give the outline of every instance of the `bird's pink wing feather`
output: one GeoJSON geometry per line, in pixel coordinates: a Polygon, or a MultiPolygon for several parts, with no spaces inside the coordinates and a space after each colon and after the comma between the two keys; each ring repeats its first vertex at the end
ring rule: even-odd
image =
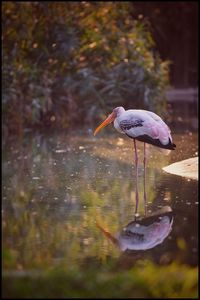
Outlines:
{"type": "Polygon", "coordinates": [[[170,133],[170,130],[163,120],[157,115],[155,113],[147,111],[138,111],[140,110],[132,112],[128,111],[127,111],[123,114],[123,118],[119,121],[119,126],[122,131],[130,136],[135,137],[137,137],[143,135],[147,135],[154,139],[159,139],[162,144],[164,145],[168,144],[170,138],[171,142],[172,140],[170,133]]]}
{"type": "Polygon", "coordinates": [[[147,121],[144,123],[144,127],[146,127],[148,134],[149,135],[154,139],[158,139],[162,142],[160,143],[167,144],[169,141],[169,137],[171,141],[171,138],[170,131],[168,127],[162,120],[158,120],[156,121],[153,119],[149,121],[147,121]]]}

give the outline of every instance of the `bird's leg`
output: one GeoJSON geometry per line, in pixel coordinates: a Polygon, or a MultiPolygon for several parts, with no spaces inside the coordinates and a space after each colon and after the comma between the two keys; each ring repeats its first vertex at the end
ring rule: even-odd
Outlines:
{"type": "Polygon", "coordinates": [[[146,190],[146,143],[144,143],[144,158],[143,162],[144,166],[144,213],[146,217],[147,211],[147,205],[146,190]]]}
{"type": "Polygon", "coordinates": [[[136,199],[135,214],[135,218],[138,210],[139,195],[138,194],[138,157],[137,152],[136,141],[135,139],[133,140],[134,142],[135,158],[136,174],[136,199]]]}

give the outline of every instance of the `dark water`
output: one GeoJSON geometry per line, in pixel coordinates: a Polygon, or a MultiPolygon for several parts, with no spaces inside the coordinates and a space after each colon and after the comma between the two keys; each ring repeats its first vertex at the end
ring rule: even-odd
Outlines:
{"type": "MultiPolygon", "coordinates": [[[[197,138],[196,134],[173,135],[178,148],[167,156],[150,145],[147,149],[147,162],[146,185],[147,203],[146,212],[148,217],[165,206],[171,207],[173,214],[173,223],[170,231],[161,243],[147,250],[130,250],[122,251],[100,228],[116,238],[126,225],[135,220],[135,172],[133,158],[133,144],[131,140],[121,135],[101,135],[94,137],[90,132],[86,134],[79,133],[56,135],[50,137],[39,135],[28,137],[18,144],[14,142],[6,145],[3,150],[3,195],[2,218],[3,230],[4,270],[21,270],[44,269],[55,266],[64,260],[71,265],[87,264],[91,261],[106,264],[106,258],[118,260],[120,268],[126,268],[133,265],[140,258],[147,258],[159,264],[168,264],[174,260],[194,266],[198,264],[197,257],[198,200],[197,189],[197,181],[165,173],[161,168],[173,162],[192,157],[197,156],[197,138]]],[[[143,144],[138,142],[139,156],[139,200],[138,217],[144,217],[145,209],[143,198],[143,167],[142,158],[143,144]]]]}

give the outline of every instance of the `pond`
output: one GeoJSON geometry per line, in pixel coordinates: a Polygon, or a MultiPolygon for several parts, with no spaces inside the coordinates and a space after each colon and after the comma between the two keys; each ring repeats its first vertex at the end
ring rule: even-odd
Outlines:
{"type": "MultiPolygon", "coordinates": [[[[150,247],[135,249],[122,248],[116,242],[122,235],[138,237],[141,243],[140,233],[146,239],[144,232],[134,233],[126,226],[135,220],[135,198],[136,188],[133,143],[129,138],[119,134],[111,134],[109,130],[104,133],[94,137],[91,130],[75,132],[68,134],[56,134],[49,136],[40,134],[27,136],[21,143],[11,142],[4,145],[3,154],[3,170],[2,190],[3,194],[2,213],[3,245],[3,268],[6,278],[12,278],[19,275],[50,270],[62,265],[64,269],[75,270],[80,267],[86,270],[93,270],[106,275],[108,263],[114,266],[116,272],[130,269],[139,261],[149,261],[165,267],[174,262],[193,267],[198,266],[197,239],[198,217],[198,208],[197,181],[169,174],[161,168],[177,161],[198,155],[197,134],[190,132],[183,134],[174,134],[173,139],[178,148],[166,155],[153,146],[147,145],[146,198],[146,207],[144,202],[143,161],[143,144],[138,142],[139,166],[138,188],[139,192],[139,204],[137,214],[137,220],[145,219],[154,214],[159,214],[163,207],[171,210],[170,226],[163,237],[158,238],[159,242],[151,243],[150,247]]],[[[155,231],[148,230],[150,236],[160,233],[155,231]]],[[[157,218],[152,221],[158,223],[161,218],[157,218]]],[[[8,289],[4,295],[10,295],[8,289]]],[[[135,227],[143,228],[141,224],[135,227]]],[[[5,286],[10,286],[8,281],[5,286]]]]}

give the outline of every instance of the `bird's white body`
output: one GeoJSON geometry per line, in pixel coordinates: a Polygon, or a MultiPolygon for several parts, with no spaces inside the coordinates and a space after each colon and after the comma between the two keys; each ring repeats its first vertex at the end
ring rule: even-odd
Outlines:
{"type": "Polygon", "coordinates": [[[165,123],[158,115],[152,112],[146,110],[134,109],[127,110],[125,111],[123,107],[119,107],[116,113],[117,116],[114,121],[114,125],[115,129],[121,133],[128,135],[130,138],[134,138],[152,144],[156,144],[155,141],[160,142],[156,146],[163,147],[167,146],[168,144],[172,144],[172,139],[169,127],[165,123]]]}

